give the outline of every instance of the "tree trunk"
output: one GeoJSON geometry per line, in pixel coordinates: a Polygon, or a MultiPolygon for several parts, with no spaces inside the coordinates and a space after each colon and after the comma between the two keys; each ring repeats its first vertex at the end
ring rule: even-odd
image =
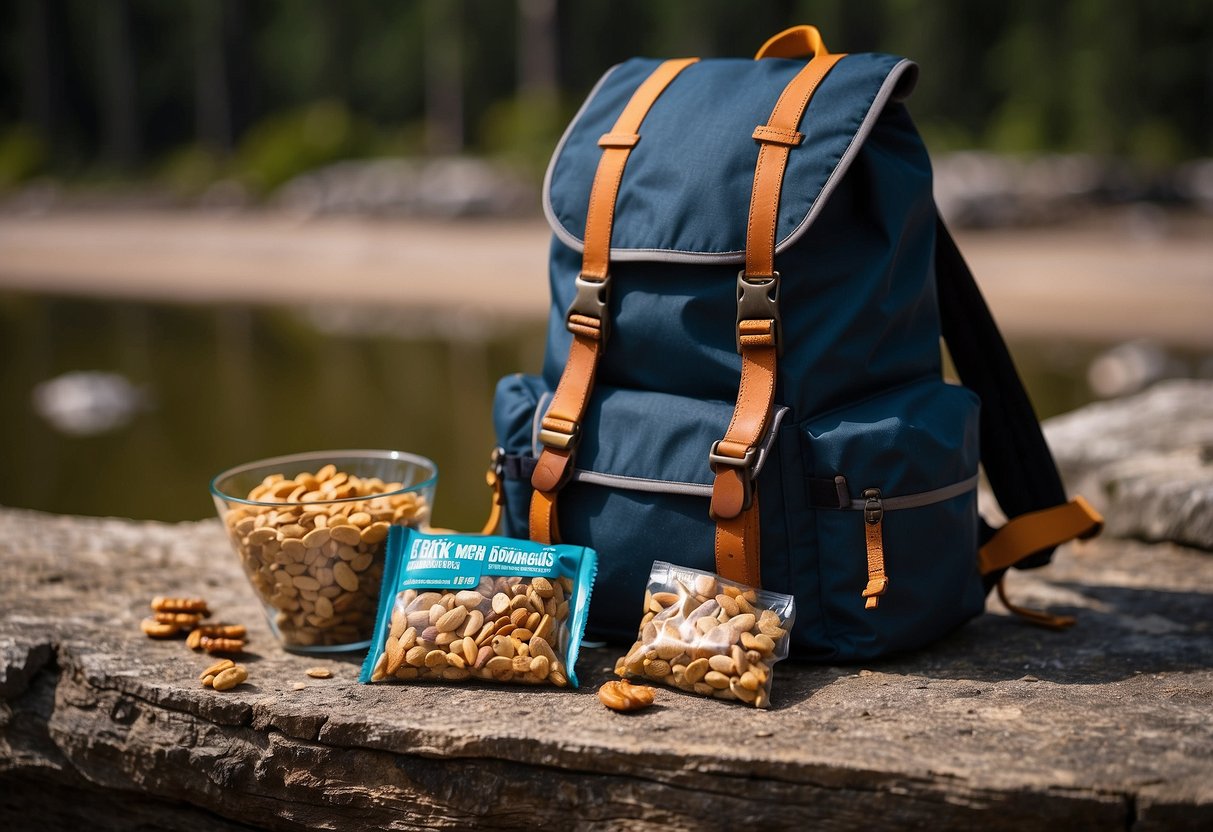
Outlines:
{"type": "Polygon", "coordinates": [[[104,0],[97,5],[98,25],[100,104],[103,140],[103,155],[106,161],[120,168],[130,169],[140,160],[141,144],[134,51],[131,32],[130,0],[104,0]]]}
{"type": "Polygon", "coordinates": [[[463,75],[462,71],[463,33],[463,5],[461,0],[426,0],[424,11],[424,23],[426,32],[424,61],[425,66],[426,148],[431,155],[443,155],[459,153],[463,148],[463,75]]]}

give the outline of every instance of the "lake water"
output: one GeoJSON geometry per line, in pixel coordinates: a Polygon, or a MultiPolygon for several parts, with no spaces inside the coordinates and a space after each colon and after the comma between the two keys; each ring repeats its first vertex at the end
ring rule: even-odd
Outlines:
{"type": "MultiPolygon", "coordinates": [[[[266,456],[331,448],[393,448],[430,456],[441,470],[435,513],[436,525],[478,530],[489,505],[483,476],[493,441],[490,413],[495,382],[506,373],[538,370],[543,356],[543,323],[512,324],[384,310],[199,306],[82,300],[0,292],[0,459],[0,504],[65,513],[185,521],[214,515],[206,487],[211,476],[226,467],[266,456]]],[[[1032,341],[1012,344],[1030,393],[1042,417],[1069,410],[1092,399],[1085,371],[1103,345],[1032,341]]]]}

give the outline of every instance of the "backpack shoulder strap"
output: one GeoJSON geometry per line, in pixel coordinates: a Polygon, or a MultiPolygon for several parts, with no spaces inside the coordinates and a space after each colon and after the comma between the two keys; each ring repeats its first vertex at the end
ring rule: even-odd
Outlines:
{"type": "Polygon", "coordinates": [[[936,275],[943,336],[962,382],[979,396],[982,403],[980,422],[981,462],[1001,508],[1011,520],[998,530],[988,529],[980,551],[980,567],[989,589],[1009,567],[1034,568],[1047,564],[1057,546],[1072,539],[1094,537],[1102,528],[1103,518],[1081,497],[1068,501],[1058,470],[1008,350],[971,273],[942,219],[937,214],[936,275]]]}
{"type": "Polygon", "coordinates": [[[781,338],[778,305],[780,275],[774,268],[777,220],[785,171],[791,150],[805,138],[798,128],[820,83],[845,55],[828,53],[818,35],[814,55],[783,89],[766,124],[758,125],[752,135],[759,145],[747,222],[745,264],[737,279],[736,345],[742,358],[738,394],[725,436],[712,444],[708,462],[715,475],[709,513],[715,524],[715,569],[722,577],[753,587],[761,586],[761,565],[759,507],[753,475],[757,449],[770,429],[774,403],[781,338]]]}
{"type": "Polygon", "coordinates": [[[573,473],[572,465],[601,354],[609,332],[610,244],[619,186],[628,158],[640,138],[638,130],[651,108],[671,82],[698,58],[664,60],[637,88],[610,130],[597,141],[603,149],[591,188],[581,272],[576,279],[577,293],[566,315],[566,327],[573,335],[565,366],[551,402],[543,418],[538,438],[543,446],[531,479],[533,490],[529,514],[530,540],[548,544],[561,542],[556,507],[557,494],[573,473]]]}

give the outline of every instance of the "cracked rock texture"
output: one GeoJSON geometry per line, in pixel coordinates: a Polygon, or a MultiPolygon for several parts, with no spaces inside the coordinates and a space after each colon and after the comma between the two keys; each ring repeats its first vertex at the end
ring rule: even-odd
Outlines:
{"type": "Polygon", "coordinates": [[[612,648],[587,651],[579,666],[584,688],[575,692],[491,687],[357,685],[358,656],[323,659],[286,654],[275,645],[217,521],[173,525],[0,510],[0,828],[46,830],[87,824],[92,829],[154,829],[541,828],[800,828],[1134,828],[1213,829],[1213,558],[1179,546],[1107,541],[1064,549],[1048,570],[1013,575],[1011,591],[1021,601],[1079,614],[1079,625],[1061,634],[1034,629],[994,610],[927,651],[861,667],[778,666],[772,711],[762,712],[660,689],[657,706],[629,716],[608,712],[593,695],[617,655],[612,648]],[[154,594],[204,594],[219,618],[251,626],[250,682],[223,695],[200,687],[196,675],[209,661],[176,641],[149,641],[137,626],[154,594]],[[303,671],[316,664],[331,668],[333,679],[311,680],[303,671]]]}
{"type": "Polygon", "coordinates": [[[1091,405],[1046,421],[1045,432],[1066,482],[1093,502],[1107,516],[1107,534],[1153,541],[1171,541],[1213,552],[1213,380],[1178,380],[1160,383],[1137,395],[1091,405]]]}

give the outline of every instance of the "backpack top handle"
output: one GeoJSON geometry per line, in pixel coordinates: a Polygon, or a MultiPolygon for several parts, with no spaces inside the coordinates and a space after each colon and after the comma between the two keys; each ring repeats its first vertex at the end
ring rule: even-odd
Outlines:
{"type": "Polygon", "coordinates": [[[770,58],[804,58],[810,56],[817,57],[830,54],[818,29],[811,25],[799,25],[787,29],[769,38],[756,53],[755,59],[770,58]]]}

